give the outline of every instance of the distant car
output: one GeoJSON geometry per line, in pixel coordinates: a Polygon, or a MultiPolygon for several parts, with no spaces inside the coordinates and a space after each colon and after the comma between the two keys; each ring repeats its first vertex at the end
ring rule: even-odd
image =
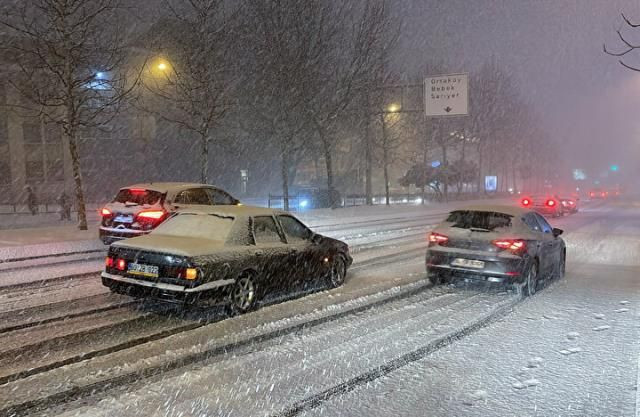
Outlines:
{"type": "Polygon", "coordinates": [[[109,249],[105,269],[102,275],[102,283],[114,292],[140,297],[148,297],[186,304],[196,303],[201,300],[225,301],[234,312],[241,313],[252,309],[261,298],[270,291],[279,291],[320,280],[330,287],[341,287],[352,261],[347,244],[315,233],[289,213],[271,209],[245,206],[227,206],[203,207],[177,212],[147,235],[113,243],[109,249]]]}
{"type": "Polygon", "coordinates": [[[184,208],[195,206],[228,205],[237,205],[241,203],[225,191],[211,185],[191,183],[148,183],[129,186],[120,189],[113,201],[107,204],[100,210],[101,222],[99,229],[99,236],[104,244],[109,244],[115,241],[138,236],[148,233],[160,224],[172,213],[184,208]]]}
{"type": "Polygon", "coordinates": [[[342,196],[335,188],[331,194],[328,189],[315,188],[311,187],[300,187],[291,190],[291,195],[295,198],[291,200],[290,205],[293,209],[299,210],[303,210],[321,208],[332,208],[332,198],[336,205],[340,206],[342,203],[342,196]]]}
{"type": "Polygon", "coordinates": [[[562,197],[558,196],[555,198],[559,199],[560,202],[563,209],[563,214],[565,213],[569,214],[573,214],[578,212],[578,205],[579,199],[577,199],[573,197],[562,197]]]}
{"type": "Polygon", "coordinates": [[[590,199],[605,199],[608,197],[608,193],[606,190],[600,189],[593,189],[589,191],[589,195],[590,199]]]}
{"type": "Polygon", "coordinates": [[[534,210],[546,216],[553,217],[560,217],[566,212],[559,198],[555,196],[545,195],[540,195],[526,196],[520,199],[520,205],[524,208],[534,210]]]}
{"type": "Polygon", "coordinates": [[[429,242],[426,257],[426,267],[429,280],[435,285],[449,282],[460,279],[508,284],[514,284],[521,289],[524,295],[531,295],[535,293],[541,280],[562,277],[565,271],[566,251],[564,240],[559,237],[563,231],[552,227],[540,213],[518,207],[504,206],[471,206],[450,212],[446,220],[435,227],[428,237],[429,242]]]}

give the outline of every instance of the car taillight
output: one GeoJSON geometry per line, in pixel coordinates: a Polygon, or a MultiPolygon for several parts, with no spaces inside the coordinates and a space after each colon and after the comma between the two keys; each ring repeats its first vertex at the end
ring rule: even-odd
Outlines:
{"type": "Polygon", "coordinates": [[[143,211],[137,214],[137,218],[139,219],[150,220],[158,220],[162,218],[165,214],[165,212],[161,210],[149,210],[147,211],[143,211]]]}
{"type": "Polygon", "coordinates": [[[116,268],[121,271],[125,271],[126,269],[126,261],[123,259],[118,259],[116,262],[116,268]]]}
{"type": "Polygon", "coordinates": [[[601,192],[601,196],[604,197],[607,195],[604,191],[602,194],[601,192]]]}
{"type": "Polygon", "coordinates": [[[105,207],[106,208],[102,208],[100,212],[101,216],[105,217],[107,216],[111,216],[112,214],[112,213],[109,209],[105,207]]]}
{"type": "Polygon", "coordinates": [[[550,199],[546,201],[546,205],[550,207],[556,206],[554,205],[556,204],[555,200],[550,199]]]}
{"type": "Polygon", "coordinates": [[[114,258],[110,257],[106,257],[105,264],[106,268],[113,268],[114,266],[114,258]]]}
{"type": "Polygon", "coordinates": [[[521,202],[522,206],[523,206],[527,207],[531,205],[531,203],[532,203],[530,199],[526,198],[522,199],[521,202]]]}
{"type": "Polygon", "coordinates": [[[594,191],[593,193],[592,191],[590,194],[590,197],[594,197],[595,195],[594,191]]]}
{"type": "Polygon", "coordinates": [[[429,246],[440,245],[446,245],[449,239],[447,236],[439,233],[431,232],[429,235],[428,239],[429,243],[429,246]]]}
{"type": "Polygon", "coordinates": [[[515,254],[523,253],[526,249],[526,243],[524,240],[516,239],[500,239],[492,241],[493,245],[501,249],[508,250],[515,254]]]}

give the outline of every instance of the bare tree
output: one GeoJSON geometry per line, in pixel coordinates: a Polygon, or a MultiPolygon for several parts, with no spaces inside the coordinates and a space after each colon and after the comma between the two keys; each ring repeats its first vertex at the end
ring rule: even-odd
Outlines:
{"type": "MultiPolygon", "coordinates": [[[[622,29],[618,29],[616,32],[620,41],[624,44],[623,49],[619,52],[614,52],[607,49],[606,44],[603,44],[603,51],[607,54],[612,56],[619,57],[619,63],[626,68],[631,70],[640,72],[640,68],[633,65],[628,64],[623,61],[623,57],[627,56],[635,51],[640,49],[640,45],[633,43],[626,38],[622,31],[622,29]]],[[[626,26],[627,27],[633,29],[640,27],[640,24],[633,23],[622,13],[622,18],[626,26]]]]}
{"type": "Polygon", "coordinates": [[[219,126],[232,102],[230,95],[236,78],[232,76],[230,51],[232,47],[231,37],[236,10],[226,10],[224,0],[166,0],[165,5],[170,14],[163,18],[149,31],[152,35],[147,48],[157,55],[150,59],[144,72],[143,85],[153,98],[144,101],[143,108],[165,120],[194,133],[199,141],[201,150],[200,179],[203,183],[209,182],[209,150],[215,128],[219,126]]]}
{"type": "Polygon", "coordinates": [[[23,102],[15,105],[61,127],[70,152],[78,213],[78,227],[82,230],[87,230],[87,223],[79,152],[77,145],[78,134],[81,128],[99,126],[107,122],[117,114],[135,83],[127,79],[124,63],[127,55],[125,40],[127,33],[122,27],[124,7],[121,0],[32,0],[28,1],[16,1],[1,7],[0,24],[6,28],[9,40],[3,46],[12,57],[15,64],[15,71],[9,81],[12,87],[20,93],[23,102]]]}
{"type": "Polygon", "coordinates": [[[329,23],[321,35],[325,34],[324,39],[325,46],[323,64],[317,68],[316,91],[310,103],[309,112],[316,132],[322,146],[327,178],[327,182],[332,208],[338,203],[334,199],[334,177],[333,152],[339,138],[337,128],[341,121],[350,118],[346,113],[351,113],[353,105],[358,105],[357,95],[365,93],[371,88],[371,75],[384,70],[384,61],[387,49],[392,47],[397,39],[396,21],[390,16],[387,0],[365,0],[360,2],[344,3],[342,7],[331,7],[332,2],[328,2],[323,9],[331,13],[332,19],[321,19],[329,23]]]}

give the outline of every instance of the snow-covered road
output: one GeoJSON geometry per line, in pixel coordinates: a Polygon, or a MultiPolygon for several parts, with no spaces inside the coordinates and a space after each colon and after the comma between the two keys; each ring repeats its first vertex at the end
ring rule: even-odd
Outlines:
{"type": "MultiPolygon", "coordinates": [[[[433,218],[366,219],[367,224],[355,223],[357,219],[325,219],[325,231],[356,245],[355,262],[346,285],[336,290],[316,292],[281,303],[270,304],[253,313],[231,319],[201,323],[186,330],[145,341],[144,334],[194,324],[194,317],[161,318],[166,312],[117,305],[117,300],[99,293],[92,296],[99,305],[114,306],[88,317],[49,322],[50,332],[39,325],[4,334],[3,374],[17,376],[0,386],[0,403],[17,406],[19,413],[74,416],[148,415],[169,416],[373,415],[458,416],[632,416],[636,413],[640,320],[640,214],[625,205],[595,204],[576,215],[553,222],[567,231],[568,270],[566,279],[552,284],[532,298],[520,303],[514,293],[463,286],[432,288],[424,281],[424,232],[433,218]],[[21,341],[36,343],[39,335],[60,335],[62,348],[69,341],[69,359],[64,351],[36,344],[31,356],[18,354],[21,341]],[[75,333],[87,331],[86,360],[82,360],[83,345],[75,333]],[[15,375],[30,364],[43,370],[15,375]],[[102,322],[111,332],[95,332],[102,322]],[[138,335],[141,342],[126,347],[138,335]]],[[[93,308],[87,298],[77,298],[75,307],[59,303],[65,289],[56,289],[48,299],[60,306],[35,304],[26,314],[41,319],[65,310],[78,311],[93,308]]],[[[9,311],[18,307],[12,296],[5,300],[9,311]]],[[[11,326],[22,322],[5,314],[11,326]]],[[[93,288],[88,282],[83,291],[93,288]]]]}

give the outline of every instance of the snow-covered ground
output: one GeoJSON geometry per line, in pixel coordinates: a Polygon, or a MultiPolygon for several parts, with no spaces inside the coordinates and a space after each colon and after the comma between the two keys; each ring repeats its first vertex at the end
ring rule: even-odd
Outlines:
{"type": "MultiPolygon", "coordinates": [[[[514,305],[514,294],[470,288],[438,288],[290,334],[277,339],[156,376],[83,402],[51,411],[67,416],[147,415],[170,416],[220,415],[224,416],[299,415],[319,416],[358,415],[387,416],[635,416],[636,412],[640,326],[640,260],[637,256],[640,239],[640,215],[631,209],[594,206],[576,216],[557,220],[554,225],[565,228],[569,252],[567,278],[553,283],[532,298],[514,305]],[[455,341],[445,338],[504,308],[511,313],[455,341]]],[[[396,275],[419,274],[423,267],[420,259],[391,267],[396,275]]],[[[384,275],[384,266],[369,275],[384,275]]],[[[286,303],[294,310],[297,301],[286,303]]]]}

